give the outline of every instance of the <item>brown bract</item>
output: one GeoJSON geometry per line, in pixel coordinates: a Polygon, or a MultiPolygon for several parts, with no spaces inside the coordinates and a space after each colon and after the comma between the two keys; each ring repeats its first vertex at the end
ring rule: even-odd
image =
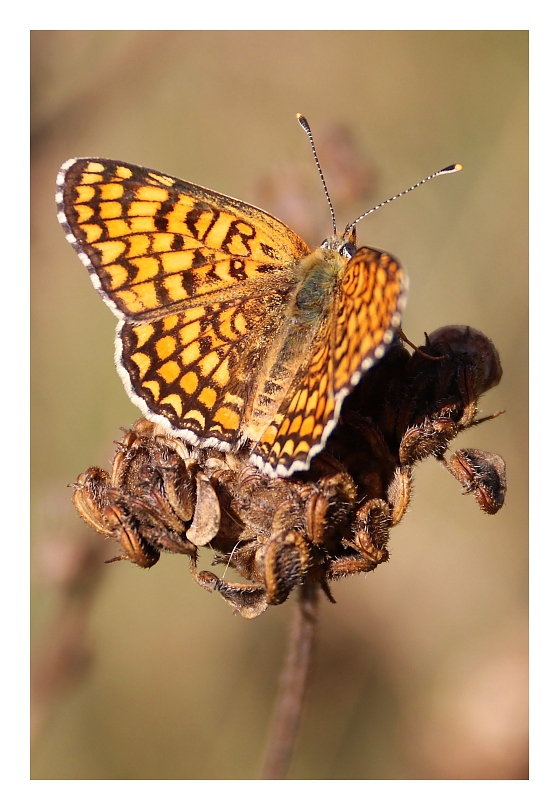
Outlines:
{"type": "Polygon", "coordinates": [[[403,518],[410,501],[414,465],[428,456],[437,457],[485,512],[492,515],[502,507],[506,490],[505,463],[499,455],[470,448],[458,451],[445,460],[449,442],[465,430],[499,414],[476,420],[479,396],[499,382],[502,373],[497,352],[491,341],[478,331],[464,325],[439,328],[426,339],[426,345],[411,354],[399,340],[366,375],[344,403],[339,423],[308,472],[285,478],[269,478],[248,463],[251,447],[234,454],[191,447],[146,419],[137,420],[118,445],[110,474],[94,466],[79,476],[73,498],[78,513],[94,530],[117,539],[123,552],[113,560],[128,560],[146,569],[156,564],[162,551],[188,555],[193,578],[207,591],[216,591],[245,618],[255,618],[270,605],[279,605],[302,581],[317,582],[331,601],[330,582],[350,574],[372,571],[388,558],[389,530],[403,518]],[[248,582],[234,583],[198,567],[199,548],[208,547],[214,552],[213,564],[237,570],[248,582]]]}

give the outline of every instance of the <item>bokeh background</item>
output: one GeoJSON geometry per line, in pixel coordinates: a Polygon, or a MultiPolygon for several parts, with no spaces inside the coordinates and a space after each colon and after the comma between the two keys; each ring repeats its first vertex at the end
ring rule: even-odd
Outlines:
{"type": "Polygon", "coordinates": [[[266,32],[36,31],[32,33],[32,265],[33,771],[34,779],[253,779],[258,775],[292,611],[292,600],[251,622],[235,616],[218,595],[201,591],[190,578],[186,559],[167,555],[149,572],[127,564],[101,565],[116,552],[74,515],[67,486],[90,465],[108,466],[121,430],[138,418],[112,365],[115,318],[99,298],[56,220],[53,196],[57,167],[71,156],[104,156],[149,166],[269,209],[314,245],[330,232],[328,211],[307,141],[294,116],[302,111],[311,123],[340,225],[448,163],[462,162],[463,173],[440,178],[360,222],[358,241],[394,252],[410,274],[411,290],[403,327],[413,341],[444,324],[468,324],[484,331],[501,351],[503,382],[482,399],[483,415],[506,407],[506,414],[463,435],[454,445],[488,449],[506,458],[509,489],[504,509],[487,517],[438,464],[431,459],[418,467],[412,509],[391,535],[391,561],[372,574],[335,584],[336,605],[322,604],[316,659],[300,739],[290,773],[292,779],[527,779],[527,34],[521,31],[378,31],[266,32]]]}

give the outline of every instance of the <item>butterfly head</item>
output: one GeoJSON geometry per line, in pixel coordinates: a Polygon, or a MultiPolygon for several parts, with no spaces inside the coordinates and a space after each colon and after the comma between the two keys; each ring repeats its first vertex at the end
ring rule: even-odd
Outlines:
{"type": "Polygon", "coordinates": [[[341,238],[335,234],[325,239],[321,245],[321,248],[337,251],[343,258],[350,259],[354,256],[357,250],[356,237],[356,228],[353,226],[348,226],[341,238]]]}

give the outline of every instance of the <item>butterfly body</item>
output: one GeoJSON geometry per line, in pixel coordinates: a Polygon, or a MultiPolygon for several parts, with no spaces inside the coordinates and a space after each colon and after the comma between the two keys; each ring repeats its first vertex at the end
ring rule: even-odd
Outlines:
{"type": "Polygon", "coordinates": [[[354,230],[340,239],[333,237],[313,252],[292,230],[266,212],[218,193],[139,166],[100,158],[77,158],[63,164],[58,177],[58,217],[99,293],[118,317],[114,359],[130,398],[151,419],[192,444],[233,451],[249,441],[254,464],[273,477],[306,469],[337,423],[342,401],[393,340],[405,301],[406,278],[397,261],[385,252],[365,247],[356,250],[354,230]]]}

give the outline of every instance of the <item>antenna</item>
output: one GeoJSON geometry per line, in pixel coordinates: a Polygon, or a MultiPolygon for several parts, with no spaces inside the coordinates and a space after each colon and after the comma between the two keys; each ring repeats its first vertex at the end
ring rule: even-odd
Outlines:
{"type": "Polygon", "coordinates": [[[356,220],[346,227],[344,234],[344,238],[356,224],[371,213],[377,210],[387,204],[401,197],[432,179],[441,175],[453,173],[463,170],[463,166],[460,164],[454,164],[444,168],[430,175],[407,189],[375,206],[357,218],[356,220]]]}
{"type": "Polygon", "coordinates": [[[332,220],[334,237],[336,234],[336,223],[334,211],[319,161],[317,155],[311,130],[307,120],[303,115],[298,113],[297,118],[299,123],[306,133],[309,139],[314,157],[320,176],[327,199],[330,210],[332,220]]]}

